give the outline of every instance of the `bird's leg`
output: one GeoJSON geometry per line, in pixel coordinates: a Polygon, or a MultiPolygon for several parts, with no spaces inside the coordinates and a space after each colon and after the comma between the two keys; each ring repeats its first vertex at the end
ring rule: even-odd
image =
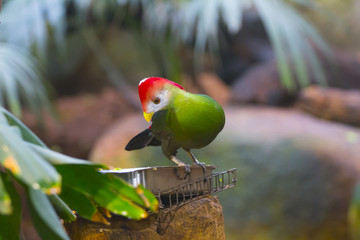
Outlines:
{"type": "Polygon", "coordinates": [[[205,165],[205,163],[199,162],[194,155],[190,150],[184,149],[188,154],[192,160],[194,165],[196,164],[197,165],[205,165]]]}
{"type": "Polygon", "coordinates": [[[184,166],[185,168],[185,172],[187,175],[190,174],[191,171],[190,166],[189,164],[186,164],[180,160],[174,155],[170,155],[170,160],[171,160],[179,166],[184,166]]]}
{"type": "Polygon", "coordinates": [[[188,149],[184,149],[188,154],[192,160],[193,161],[193,165],[198,165],[202,167],[204,175],[205,176],[206,169],[205,164],[206,163],[200,162],[198,161],[192,152],[188,149]]]}
{"type": "Polygon", "coordinates": [[[185,163],[180,160],[174,155],[170,155],[170,160],[171,160],[179,166],[185,166],[185,163]]]}

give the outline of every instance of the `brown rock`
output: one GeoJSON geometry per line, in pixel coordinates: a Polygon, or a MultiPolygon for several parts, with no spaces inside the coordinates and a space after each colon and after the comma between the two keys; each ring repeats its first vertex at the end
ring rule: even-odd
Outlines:
{"type": "Polygon", "coordinates": [[[119,217],[111,218],[111,226],[90,222],[80,218],[75,222],[65,225],[69,235],[72,240],[110,240],[114,239],[160,240],[185,240],[189,239],[204,240],[224,240],[225,238],[222,209],[217,197],[207,197],[187,204],[176,211],[173,219],[162,236],[157,233],[156,215],[151,216],[147,219],[138,222],[119,217]]]}
{"type": "Polygon", "coordinates": [[[347,213],[355,184],[360,180],[360,130],[357,128],[322,120],[295,110],[270,108],[257,108],[245,107],[241,109],[226,109],[228,121],[217,150],[216,159],[222,159],[221,164],[238,168],[237,175],[239,180],[235,189],[222,193],[220,197],[224,210],[227,239],[262,239],[266,240],[275,239],[279,240],[296,239],[329,240],[348,239],[348,226],[347,213]],[[240,223],[242,229],[238,228],[240,223]]]}
{"type": "MultiPolygon", "coordinates": [[[[235,103],[256,103],[268,105],[274,105],[279,106],[292,104],[296,98],[298,90],[291,93],[288,92],[282,85],[278,69],[275,61],[264,62],[251,68],[243,75],[236,80],[233,85],[232,98],[235,103]]],[[[358,56],[344,52],[338,51],[333,52],[334,59],[330,59],[326,56],[321,56],[328,87],[329,86],[345,89],[360,89],[360,60],[358,56]]],[[[318,84],[314,76],[310,76],[309,84],[318,84]]]]}
{"type": "Polygon", "coordinates": [[[354,125],[360,126],[360,90],[343,90],[331,88],[324,88],[312,86],[301,91],[297,106],[301,109],[314,115],[318,117],[326,119],[354,125]]]}
{"type": "Polygon", "coordinates": [[[325,71],[329,86],[336,87],[344,89],[360,89],[360,59],[358,53],[350,53],[339,51],[334,51],[334,61],[330,61],[327,59],[325,59],[325,71]]]}
{"type": "Polygon", "coordinates": [[[237,103],[254,103],[268,105],[287,105],[293,97],[288,93],[282,85],[280,79],[276,64],[273,60],[271,62],[260,64],[250,69],[241,77],[237,80],[235,82],[232,89],[232,100],[237,103]]]}

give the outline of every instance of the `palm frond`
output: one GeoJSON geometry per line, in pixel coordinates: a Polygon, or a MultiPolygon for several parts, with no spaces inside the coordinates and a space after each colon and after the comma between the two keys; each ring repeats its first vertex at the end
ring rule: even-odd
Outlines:
{"type": "Polygon", "coordinates": [[[45,57],[47,44],[49,37],[49,26],[52,26],[53,36],[55,41],[60,47],[66,41],[64,41],[66,26],[66,0],[31,0],[27,1],[19,0],[14,0],[8,1],[4,5],[0,15],[2,22],[0,30],[1,40],[23,47],[29,50],[33,47],[37,50],[37,54],[41,57],[45,57]]]}
{"type": "Polygon", "coordinates": [[[37,71],[38,67],[34,58],[24,50],[9,44],[2,43],[0,46],[0,69],[3,69],[0,73],[0,104],[3,106],[8,106],[11,111],[17,116],[21,116],[21,104],[22,100],[26,104],[35,112],[41,107],[39,106],[48,107],[49,104],[46,91],[40,77],[40,73],[37,71]]]}
{"type": "MultiPolygon", "coordinates": [[[[275,53],[281,78],[285,87],[292,91],[297,85],[294,79],[298,79],[300,87],[309,84],[310,75],[314,76],[315,81],[324,84],[326,80],[318,55],[312,46],[316,46],[320,53],[331,57],[329,47],[312,25],[295,9],[295,7],[284,0],[245,0],[241,1],[233,0],[193,0],[191,1],[159,1],[151,4],[147,4],[144,19],[145,24],[148,30],[156,35],[162,35],[166,34],[166,29],[170,28],[172,33],[176,38],[178,42],[187,43],[195,41],[195,54],[204,53],[206,49],[218,49],[219,24],[222,20],[227,27],[230,33],[236,33],[241,29],[243,13],[249,10],[253,11],[255,9],[262,20],[269,36],[275,53]]],[[[293,0],[296,4],[311,8],[314,8],[312,3],[307,0],[293,0]]]]}
{"type": "Polygon", "coordinates": [[[278,61],[279,70],[284,84],[289,90],[293,90],[296,86],[293,79],[294,75],[299,80],[299,84],[304,87],[309,84],[309,77],[311,72],[313,75],[316,82],[324,84],[326,83],[325,75],[321,66],[320,61],[313,48],[311,43],[317,46],[325,54],[330,55],[330,50],[325,42],[312,26],[291,6],[282,0],[275,0],[271,1],[261,0],[254,0],[253,2],[261,17],[265,26],[271,41],[278,61]],[[290,70],[294,69],[294,74],[290,70]],[[305,63],[309,61],[309,65],[305,63]]]}
{"type": "Polygon", "coordinates": [[[278,62],[278,66],[283,83],[290,90],[295,88],[296,84],[294,78],[298,79],[300,85],[305,87],[309,82],[311,74],[318,83],[325,83],[325,76],[317,53],[313,48],[314,44],[320,52],[329,55],[328,47],[326,43],[312,26],[296,9],[296,4],[316,10],[313,3],[308,0],[275,0],[271,1],[263,0],[190,0],[174,1],[118,0],[101,1],[89,0],[30,0],[26,1],[18,0],[8,1],[0,15],[3,21],[0,34],[4,40],[29,48],[35,45],[42,56],[45,52],[48,35],[47,26],[51,26],[54,31],[54,36],[57,43],[64,43],[66,23],[66,5],[72,3],[76,8],[78,17],[83,20],[83,25],[89,15],[98,19],[103,19],[107,10],[128,6],[130,10],[142,10],[143,18],[143,24],[150,36],[154,36],[160,39],[164,39],[170,36],[171,41],[184,44],[194,43],[195,56],[202,55],[207,49],[217,52],[219,43],[219,26],[222,21],[231,33],[236,33],[241,29],[243,15],[247,10],[256,11],[262,20],[270,38],[278,62]]]}

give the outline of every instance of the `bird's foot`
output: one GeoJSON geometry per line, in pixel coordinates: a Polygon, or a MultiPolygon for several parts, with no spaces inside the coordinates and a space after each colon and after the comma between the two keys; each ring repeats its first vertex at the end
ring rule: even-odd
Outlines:
{"type": "Polygon", "coordinates": [[[190,175],[191,171],[191,168],[189,164],[185,164],[184,168],[185,166],[185,173],[186,175],[190,175]]]}
{"type": "Polygon", "coordinates": [[[204,174],[206,171],[206,164],[203,162],[196,161],[198,162],[194,162],[193,165],[202,167],[204,174]]]}
{"type": "Polygon", "coordinates": [[[208,181],[207,180],[206,175],[206,168],[205,163],[201,162],[198,161],[192,152],[188,149],[184,149],[188,154],[192,160],[193,161],[193,165],[197,165],[202,167],[203,171],[204,178],[204,182],[208,181]]]}
{"type": "Polygon", "coordinates": [[[185,170],[186,175],[189,175],[191,172],[191,168],[189,164],[186,164],[182,162],[178,164],[178,166],[182,166],[186,169],[185,170]]]}
{"type": "Polygon", "coordinates": [[[196,165],[202,167],[203,172],[204,182],[205,183],[207,182],[206,171],[206,164],[202,162],[196,161],[198,162],[194,162],[193,165],[196,165]]]}
{"type": "Polygon", "coordinates": [[[177,175],[178,178],[181,179],[186,179],[189,174],[190,176],[191,170],[191,168],[189,164],[186,164],[178,159],[175,155],[171,155],[170,158],[173,162],[174,162],[179,166],[183,166],[185,170],[185,176],[182,178],[177,175]]]}
{"type": "Polygon", "coordinates": [[[181,177],[178,173],[178,168],[174,168],[174,171],[176,175],[179,180],[183,180],[187,178],[187,176],[189,176],[191,172],[191,168],[189,164],[184,164],[185,163],[177,165],[181,167],[183,166],[185,171],[184,177],[181,177]]]}

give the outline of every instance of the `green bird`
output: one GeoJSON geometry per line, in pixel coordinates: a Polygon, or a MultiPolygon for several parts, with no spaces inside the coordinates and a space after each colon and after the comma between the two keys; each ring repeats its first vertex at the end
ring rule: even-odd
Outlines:
{"type": "Polygon", "coordinates": [[[204,147],[212,142],[223,128],[225,123],[225,115],[222,107],[213,99],[206,95],[187,92],[181,85],[166,79],[157,77],[150,77],[140,81],[138,88],[144,116],[147,121],[152,123],[150,127],[137,135],[128,143],[125,149],[129,151],[134,150],[141,149],[147,146],[161,146],[163,154],[178,165],[187,167],[187,171],[189,171],[189,166],[178,159],[176,155],[178,149],[182,148],[188,153],[194,164],[201,165],[204,169],[204,164],[199,162],[191,151],[191,149],[199,149],[204,147]]]}

